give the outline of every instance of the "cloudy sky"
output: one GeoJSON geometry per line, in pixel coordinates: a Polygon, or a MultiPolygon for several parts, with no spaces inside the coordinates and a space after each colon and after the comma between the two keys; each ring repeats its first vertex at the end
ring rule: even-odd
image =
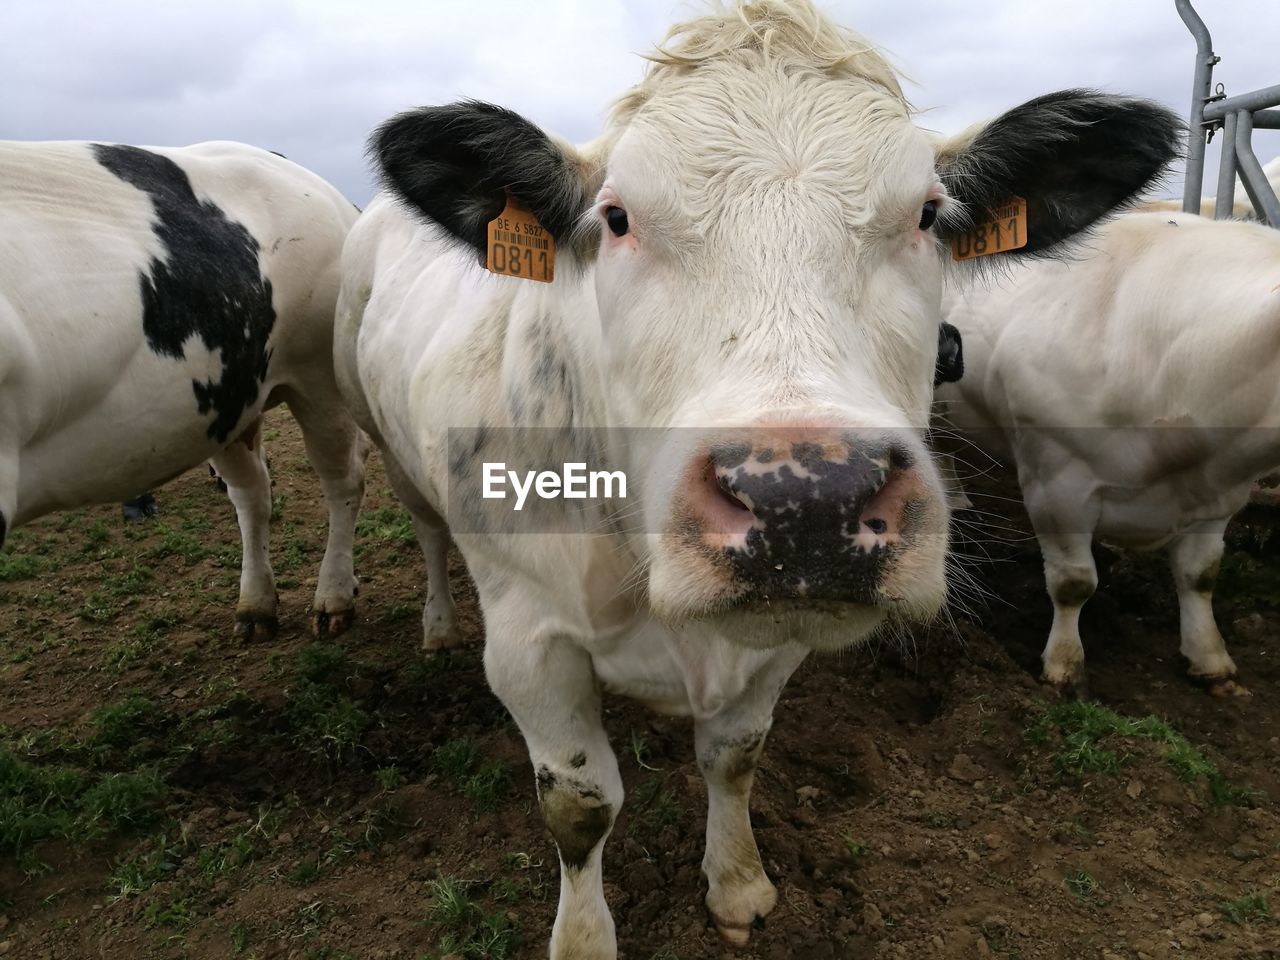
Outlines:
{"type": "MultiPolygon", "coordinates": [[[[499,102],[572,139],[585,140],[597,134],[608,101],[638,79],[643,63],[635,54],[653,46],[669,24],[700,8],[686,0],[169,0],[0,0],[0,138],[35,139],[85,138],[147,144],[181,144],[209,139],[241,140],[277,150],[323,175],[360,204],[374,191],[363,156],[364,138],[379,121],[406,107],[473,97],[499,102]]],[[[836,19],[882,45],[911,80],[907,90],[927,127],[950,132],[1046,91],[1075,85],[1152,96],[1186,115],[1195,44],[1167,0],[819,0],[836,19]]],[[[1222,60],[1214,76],[1232,93],[1280,83],[1280,3],[1275,0],[1197,0],[1222,60]]],[[[1263,161],[1280,154],[1280,132],[1259,131],[1254,146],[1263,161]]],[[[1164,192],[1181,193],[1178,180],[1164,192]]]]}

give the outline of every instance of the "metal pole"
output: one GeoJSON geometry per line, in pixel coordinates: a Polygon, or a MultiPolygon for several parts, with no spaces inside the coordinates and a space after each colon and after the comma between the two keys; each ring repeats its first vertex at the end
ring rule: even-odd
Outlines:
{"type": "Polygon", "coordinates": [[[1188,125],[1188,147],[1184,188],[1183,211],[1198,214],[1200,209],[1206,141],[1203,126],[1204,107],[1210,95],[1213,66],[1219,61],[1212,51],[1212,42],[1208,28],[1193,8],[1190,0],[1175,0],[1177,11],[1196,41],[1197,48],[1191,104],[1188,125]]]}
{"type": "Polygon", "coordinates": [[[1256,110],[1253,115],[1254,129],[1280,129],[1280,110],[1272,110],[1256,110]]]}
{"type": "Polygon", "coordinates": [[[1277,85],[1214,101],[1203,108],[1202,117],[1204,121],[1212,121],[1221,120],[1228,114],[1242,110],[1256,111],[1265,108],[1280,105],[1280,85],[1277,85]]]}
{"type": "Polygon", "coordinates": [[[1236,151],[1240,174],[1246,191],[1260,220],[1273,227],[1280,228],[1280,201],[1266,179],[1263,170],[1252,149],[1251,140],[1253,125],[1252,113],[1242,109],[1237,115],[1236,151]]]}
{"type": "Polygon", "coordinates": [[[1223,132],[1214,219],[1226,219],[1231,217],[1233,213],[1237,163],[1235,150],[1237,121],[1236,115],[1232,114],[1225,117],[1223,132]]]}

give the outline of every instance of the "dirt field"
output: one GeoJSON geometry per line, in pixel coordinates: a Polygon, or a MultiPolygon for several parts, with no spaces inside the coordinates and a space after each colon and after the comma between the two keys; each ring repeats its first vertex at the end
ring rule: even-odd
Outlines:
{"type": "MultiPolygon", "coordinates": [[[[240,547],[230,504],[199,470],[161,490],[162,517],[126,527],[114,505],[46,518],[15,533],[0,562],[0,956],[37,960],[72,958],[526,959],[544,955],[558,887],[556,855],[537,814],[530,768],[518,733],[485,685],[480,662],[481,620],[456,559],[457,589],[472,646],[459,655],[425,661],[418,656],[423,569],[406,516],[390,498],[375,460],[356,553],[362,589],[357,629],[334,645],[315,645],[307,635],[307,608],[323,543],[323,508],[291,420],[274,412],[268,433],[277,502],[273,549],[281,596],[281,631],[275,642],[248,647],[231,639],[240,547]]],[[[1084,614],[1093,695],[1100,705],[1051,704],[1033,677],[1050,616],[1036,550],[1015,503],[988,497],[979,502],[1010,519],[964,551],[994,558],[972,569],[993,595],[985,606],[918,637],[908,651],[884,646],[807,662],[784,693],[754,792],[753,813],[764,862],[780,893],[779,907],[745,951],[721,948],[704,915],[699,872],[705,799],[688,724],[610,701],[606,715],[629,793],[606,853],[606,890],[626,960],[740,958],[1098,958],[1280,958],[1280,616],[1280,514],[1246,516],[1234,526],[1216,608],[1251,699],[1216,701],[1187,684],[1177,649],[1177,606],[1162,558],[1107,554],[1102,590],[1084,614]]]]}

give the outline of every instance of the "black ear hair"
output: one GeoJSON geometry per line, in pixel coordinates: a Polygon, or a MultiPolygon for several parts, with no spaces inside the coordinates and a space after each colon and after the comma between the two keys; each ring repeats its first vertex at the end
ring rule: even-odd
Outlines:
{"type": "Polygon", "coordinates": [[[964,375],[964,366],[962,338],[959,329],[944,320],[939,326],[937,359],[935,364],[934,383],[935,388],[945,383],[958,382],[964,375]]]}
{"type": "Polygon", "coordinates": [[[503,211],[508,191],[527,206],[559,243],[566,243],[592,199],[576,161],[535,124],[507,109],[477,101],[468,101],[404,112],[383,123],[371,137],[369,151],[378,164],[383,184],[412,208],[474,250],[484,262],[487,244],[487,223],[503,211]]]}
{"type": "MultiPolygon", "coordinates": [[[[1123,207],[1160,178],[1170,162],[1180,154],[1185,126],[1171,111],[1150,101],[1083,90],[1067,90],[1041,96],[1011,110],[980,129],[972,139],[953,148],[944,145],[938,158],[938,171],[950,194],[964,203],[975,220],[1013,195],[1027,200],[1027,244],[1015,254],[1038,254],[1085,228],[1118,207],[1123,207]]],[[[940,234],[946,239],[964,228],[940,224],[940,234]]]]}

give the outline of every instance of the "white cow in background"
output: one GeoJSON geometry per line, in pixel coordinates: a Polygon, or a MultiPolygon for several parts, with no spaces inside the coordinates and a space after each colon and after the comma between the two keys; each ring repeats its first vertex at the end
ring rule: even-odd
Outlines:
{"type": "Polygon", "coordinates": [[[338,393],[333,374],[332,333],[342,242],[358,211],[336,190],[311,172],[265,150],[228,142],[169,148],[74,142],[26,143],[0,143],[0,545],[8,529],[53,510],[129,498],[210,459],[226,483],[240,523],[244,548],[236,633],[257,638],[275,632],[277,599],[267,545],[272,496],[259,434],[262,411],[286,400],[299,425],[330,508],[329,538],[313,604],[313,627],[318,635],[341,633],[353,614],[352,539],[363,488],[363,442],[338,393]]]}
{"type": "Polygon", "coordinates": [[[947,295],[943,313],[964,337],[965,377],[938,390],[953,425],[998,456],[1011,456],[1041,549],[1055,616],[1043,657],[1045,680],[1056,685],[1082,685],[1085,673],[1078,614],[1098,583],[1090,546],[1095,537],[1140,550],[1168,546],[1179,599],[1182,653],[1190,662],[1189,674],[1217,695],[1244,693],[1212,614],[1211,599],[1228,521],[1248,500],[1253,480],[1280,461],[1280,232],[1261,225],[1166,213],[1137,213],[1114,220],[1088,243],[1086,258],[1021,266],[990,287],[973,286],[947,295]]]}
{"type": "Polygon", "coordinates": [[[831,24],[810,2],[765,0],[676,26],[642,82],[618,102],[603,138],[577,149],[507,110],[473,101],[406,112],[383,125],[371,144],[389,192],[371,202],[346,242],[336,344],[339,379],[357,418],[381,447],[395,489],[411,511],[431,567],[425,625],[430,646],[453,642],[442,556],[447,522],[475,580],[486,624],[486,677],[520,726],[531,754],[542,813],[559,849],[562,884],[550,955],[595,960],[616,956],[615,930],[602,890],[602,849],[623,799],[622,780],[600,718],[602,689],[693,717],[698,760],[707,782],[706,904],[723,938],[740,945],[777,900],[751,833],[748,793],[781,687],[808,652],[854,645],[885,623],[933,618],[943,602],[948,519],[938,475],[923,443],[933,392],[945,239],[964,227],[966,204],[983,209],[1013,192],[1029,199],[1032,254],[1087,226],[1155,177],[1178,148],[1179,123],[1148,102],[1072,90],[1048,95],[940,145],[915,126],[892,69],[866,41],[831,24]],[[484,464],[515,459],[545,469],[573,461],[626,474],[627,500],[540,500],[519,514],[478,494],[484,464]],[[508,192],[529,208],[558,244],[553,283],[485,274],[486,225],[503,212],[508,192]]]}
{"type": "MultiPolygon", "coordinates": [[[[1256,212],[1243,184],[1238,182],[1234,195],[1231,217],[1238,220],[1257,220],[1256,212]]],[[[1280,155],[1263,165],[1263,173],[1274,192],[1280,197],[1280,155]]],[[[1163,211],[1178,212],[1182,210],[1182,201],[1174,199],[1163,199],[1144,202],[1138,209],[1144,211],[1163,211]]],[[[1216,205],[1216,196],[1204,196],[1201,201],[1200,214],[1211,218],[1215,215],[1216,205]]]]}

